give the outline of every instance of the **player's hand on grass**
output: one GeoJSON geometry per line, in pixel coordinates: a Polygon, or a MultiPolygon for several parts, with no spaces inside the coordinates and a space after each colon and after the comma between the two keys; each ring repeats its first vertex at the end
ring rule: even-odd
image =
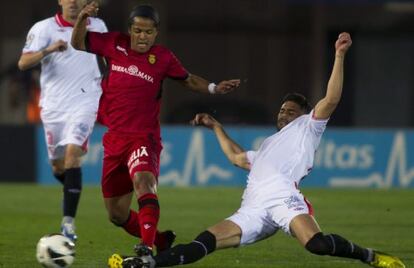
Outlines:
{"type": "Polygon", "coordinates": [[[240,85],[240,79],[234,79],[230,80],[225,80],[218,83],[215,89],[215,93],[218,94],[225,94],[232,91],[240,85]]]}
{"type": "Polygon", "coordinates": [[[79,18],[84,19],[88,17],[93,17],[97,16],[97,14],[99,10],[99,5],[96,1],[92,1],[85,5],[85,6],[80,12],[78,16],[79,18]]]}
{"type": "Polygon", "coordinates": [[[193,120],[190,121],[191,125],[196,126],[204,126],[208,128],[212,129],[215,127],[220,127],[221,125],[217,120],[210,115],[206,113],[199,113],[198,115],[197,113],[193,120]]]}
{"type": "Polygon", "coordinates": [[[336,54],[338,56],[344,56],[352,44],[352,40],[350,34],[346,32],[344,32],[339,35],[338,39],[335,44],[336,54]]]}

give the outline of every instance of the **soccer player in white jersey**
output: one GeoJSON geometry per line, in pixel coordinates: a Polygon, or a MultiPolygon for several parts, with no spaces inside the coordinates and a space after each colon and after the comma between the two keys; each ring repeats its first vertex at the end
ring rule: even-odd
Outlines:
{"type": "MultiPolygon", "coordinates": [[[[93,128],[96,117],[101,90],[100,84],[101,76],[96,56],[76,50],[70,44],[71,36],[74,23],[79,13],[85,4],[86,0],[58,0],[62,11],[54,16],[35,23],[29,31],[25,45],[17,66],[23,71],[41,63],[41,94],[39,106],[41,107],[41,117],[44,128],[48,154],[54,175],[63,185],[63,217],[61,225],[62,234],[75,241],[76,239],[74,220],[79,202],[82,187],[81,156],[86,152],[88,140],[93,128]]],[[[99,18],[88,18],[88,30],[99,32],[107,32],[106,24],[99,18]]]]}
{"type": "Polygon", "coordinates": [[[333,69],[327,88],[326,96],[320,100],[312,110],[305,97],[299,94],[289,94],[284,99],[277,118],[277,127],[279,131],[266,139],[257,151],[245,151],[228,136],[220,123],[208,114],[197,114],[192,123],[196,125],[203,125],[213,130],[225,155],[234,165],[250,171],[241,206],[237,212],[225,220],[209,228],[196,237],[193,242],[183,245],[178,245],[161,253],[154,257],[135,257],[135,266],[122,266],[125,267],[167,267],[176,265],[192,263],[202,258],[215,250],[250,244],[269,237],[276,233],[280,229],[289,235],[296,238],[305,249],[314,254],[325,255],[357,259],[374,267],[391,268],[405,267],[403,263],[396,257],[374,250],[361,247],[336,234],[325,235],[321,230],[314,217],[312,207],[298,188],[301,179],[309,173],[313,165],[314,155],[329,118],[334,111],[341,98],[343,81],[343,66],[345,55],[352,43],[349,33],[341,33],[335,44],[336,51],[333,69]]]}

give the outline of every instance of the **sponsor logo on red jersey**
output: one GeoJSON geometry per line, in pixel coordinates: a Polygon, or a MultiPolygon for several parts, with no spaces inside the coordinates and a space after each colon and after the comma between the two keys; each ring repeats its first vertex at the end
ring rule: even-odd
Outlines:
{"type": "Polygon", "coordinates": [[[112,64],[112,68],[111,66],[112,71],[119,72],[134,76],[138,77],[147,81],[151,83],[154,83],[154,79],[153,77],[149,75],[144,73],[145,72],[140,71],[136,65],[131,65],[128,67],[112,64]]]}

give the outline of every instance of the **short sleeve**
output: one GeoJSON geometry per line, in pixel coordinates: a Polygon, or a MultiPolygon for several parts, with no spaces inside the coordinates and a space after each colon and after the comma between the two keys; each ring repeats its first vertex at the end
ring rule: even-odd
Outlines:
{"type": "Polygon", "coordinates": [[[252,165],[254,163],[257,152],[258,151],[247,151],[246,153],[247,159],[250,165],[252,165]]]}
{"type": "Polygon", "coordinates": [[[26,42],[23,49],[23,53],[37,52],[47,47],[50,43],[50,38],[44,28],[45,28],[45,24],[43,23],[36,23],[30,30],[26,38],[26,42]]]}
{"type": "Polygon", "coordinates": [[[109,57],[113,49],[112,48],[114,47],[115,39],[117,35],[113,33],[103,33],[95,32],[89,31],[91,32],[87,32],[86,41],[86,50],[89,52],[105,57],[109,57]]]}
{"type": "Polygon", "coordinates": [[[187,70],[183,67],[181,63],[177,58],[171,51],[170,53],[170,59],[169,64],[166,75],[170,78],[178,80],[183,80],[187,79],[189,75],[187,70]]]}
{"type": "Polygon", "coordinates": [[[103,22],[105,21],[99,20],[98,29],[99,27],[98,32],[104,33],[108,32],[108,30],[106,24],[103,22]]]}
{"type": "Polygon", "coordinates": [[[329,118],[327,119],[316,119],[314,116],[314,110],[312,110],[309,115],[309,127],[311,132],[316,136],[322,136],[322,135],[326,128],[329,118]]]}

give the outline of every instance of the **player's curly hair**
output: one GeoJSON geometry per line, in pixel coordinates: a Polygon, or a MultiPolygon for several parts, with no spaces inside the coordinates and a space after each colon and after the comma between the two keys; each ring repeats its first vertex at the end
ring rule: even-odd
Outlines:
{"type": "Polygon", "coordinates": [[[288,93],[283,99],[282,103],[284,103],[287,101],[291,101],[299,105],[302,110],[306,113],[309,113],[312,109],[312,107],[308,101],[306,97],[299,93],[288,93]]]}
{"type": "Polygon", "coordinates": [[[142,17],[150,19],[154,22],[154,27],[158,28],[160,24],[160,19],[158,11],[150,5],[140,5],[135,7],[134,7],[129,16],[128,21],[128,28],[130,28],[134,21],[135,16],[136,17],[142,17]]]}

